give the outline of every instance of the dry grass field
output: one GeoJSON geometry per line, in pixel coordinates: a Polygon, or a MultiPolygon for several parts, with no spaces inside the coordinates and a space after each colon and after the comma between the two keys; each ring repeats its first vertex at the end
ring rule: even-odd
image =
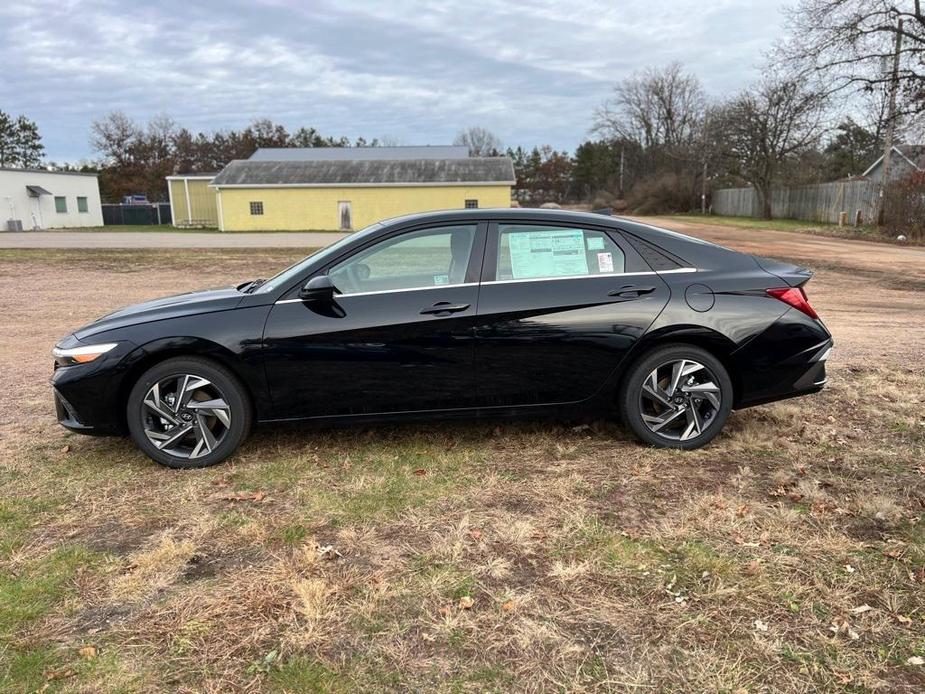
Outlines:
{"type": "Polygon", "coordinates": [[[925,672],[925,266],[910,277],[881,264],[868,264],[862,246],[833,263],[826,256],[800,258],[819,269],[808,293],[838,341],[827,390],[816,396],[734,413],[724,434],[709,448],[685,454],[643,448],[612,423],[539,422],[412,425],[316,430],[261,428],[228,465],[182,473],[157,467],[123,440],[70,436],[54,422],[48,383],[51,345],[69,330],[121,304],[267,274],[293,260],[292,251],[0,251],[0,680],[3,692],[52,691],[592,691],[695,692],[924,691],[925,672]]]}

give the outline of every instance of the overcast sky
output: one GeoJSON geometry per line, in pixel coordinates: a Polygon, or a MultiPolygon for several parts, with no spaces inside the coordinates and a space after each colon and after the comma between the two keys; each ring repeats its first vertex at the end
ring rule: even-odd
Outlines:
{"type": "Polygon", "coordinates": [[[571,150],[588,135],[593,110],[608,94],[613,83],[639,69],[679,60],[699,76],[710,94],[728,94],[755,79],[762,55],[781,31],[780,0],[546,0],[518,3],[507,0],[376,1],[330,0],[161,0],[154,2],[91,0],[11,0],[0,3],[0,110],[29,116],[39,124],[49,161],[73,161],[94,156],[88,141],[90,121],[116,108],[141,121],[163,111],[194,131],[244,127],[252,118],[266,116],[293,130],[302,125],[317,127],[321,134],[389,138],[403,144],[448,144],[461,127],[478,124],[497,132],[506,146],[546,144],[571,150]]]}

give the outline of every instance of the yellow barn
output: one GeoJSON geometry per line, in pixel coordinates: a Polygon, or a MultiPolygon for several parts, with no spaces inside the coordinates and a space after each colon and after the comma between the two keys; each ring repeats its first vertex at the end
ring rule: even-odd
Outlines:
{"type": "Polygon", "coordinates": [[[471,207],[509,207],[514,175],[512,161],[504,157],[491,158],[392,160],[274,161],[233,160],[210,184],[216,193],[219,228],[223,230],[346,230],[359,229],[382,219],[415,212],[471,207]]]}

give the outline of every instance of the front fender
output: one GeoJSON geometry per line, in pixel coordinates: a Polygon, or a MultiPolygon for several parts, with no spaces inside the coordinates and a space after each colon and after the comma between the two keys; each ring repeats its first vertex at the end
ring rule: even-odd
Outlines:
{"type": "Polygon", "coordinates": [[[128,393],[143,373],[157,363],[173,357],[192,356],[210,359],[226,367],[240,379],[248,393],[258,418],[269,409],[269,398],[263,366],[260,341],[242,346],[242,350],[236,351],[214,341],[201,337],[185,335],[176,335],[152,340],[142,345],[126,356],[123,361],[125,376],[122,380],[121,402],[125,402],[128,393]]]}

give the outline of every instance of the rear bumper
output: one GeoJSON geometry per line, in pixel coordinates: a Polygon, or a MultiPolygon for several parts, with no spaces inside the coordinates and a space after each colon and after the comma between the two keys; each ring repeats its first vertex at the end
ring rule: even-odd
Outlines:
{"type": "Polygon", "coordinates": [[[832,337],[820,321],[810,319],[801,313],[792,309],[760,336],[732,355],[735,362],[735,370],[738,376],[736,408],[742,408],[818,392],[824,388],[827,381],[826,364],[834,345],[832,337]]]}
{"type": "Polygon", "coordinates": [[[825,362],[818,362],[802,368],[802,374],[797,371],[789,371],[780,387],[764,394],[743,399],[736,405],[737,409],[754,406],[819,392],[826,386],[827,379],[825,362]],[[793,377],[793,382],[787,382],[793,377]]]}

